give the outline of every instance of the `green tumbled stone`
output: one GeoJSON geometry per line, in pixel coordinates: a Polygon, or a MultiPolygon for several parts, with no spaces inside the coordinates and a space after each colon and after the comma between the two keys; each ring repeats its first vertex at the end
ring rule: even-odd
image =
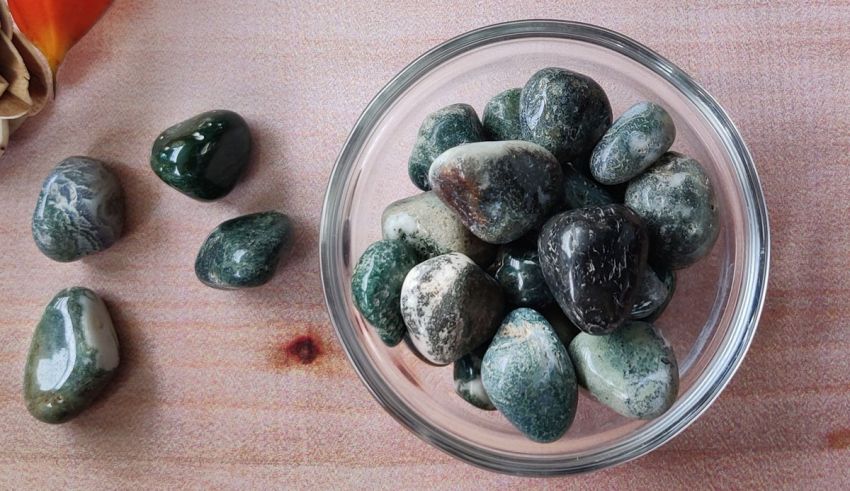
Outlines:
{"type": "Polygon", "coordinates": [[[259,286],[265,284],[272,278],[283,255],[288,252],[292,241],[292,223],[286,215],[273,211],[266,211],[242,216],[223,222],[208,236],[200,249],[195,262],[195,270],[197,278],[208,286],[219,289],[234,289],[259,286]]]}
{"type": "Polygon", "coordinates": [[[24,397],[28,411],[36,418],[47,423],[63,423],[73,418],[90,406],[113,376],[119,363],[119,351],[117,339],[109,312],[100,298],[93,291],[80,287],[74,287],[60,291],[47,306],[33,336],[25,368],[24,383],[24,397]]]}
{"type": "Polygon", "coordinates": [[[486,351],[487,343],[481,348],[476,350],[460,358],[454,363],[453,374],[455,390],[460,397],[474,406],[484,410],[496,410],[485,391],[481,379],[481,364],[483,356],[486,351]]]}
{"type": "Polygon", "coordinates": [[[590,170],[594,178],[601,183],[610,185],[624,183],[635,177],[651,165],[673,145],[676,133],[675,126],[671,117],[663,107],[650,102],[641,102],[631,107],[617,119],[595,147],[590,162],[590,170]]]}
{"type": "Polygon", "coordinates": [[[578,397],[576,376],[565,347],[545,318],[532,309],[523,308],[512,311],[503,321],[483,359],[481,371],[482,381],[486,392],[495,406],[511,423],[532,440],[545,443],[555,441],[565,433],[575,417],[578,397]]]}
{"type": "Polygon", "coordinates": [[[512,88],[498,94],[488,101],[484,109],[482,121],[485,133],[488,139],[496,141],[501,140],[522,140],[522,134],[519,117],[521,88],[512,88]]]}
{"type": "Polygon", "coordinates": [[[646,267],[643,272],[631,311],[631,318],[636,319],[641,319],[651,322],[660,316],[671,300],[675,291],[676,278],[674,270],[660,270],[656,272],[652,267],[646,267]]]}
{"type": "Polygon", "coordinates": [[[160,134],[153,144],[150,163],[153,170],[165,183],[186,195],[202,201],[219,199],[228,194],[236,185],[239,178],[249,162],[252,145],[250,131],[244,119],[236,113],[228,110],[215,110],[200,114],[167,129],[160,134]]]}
{"type": "Polygon", "coordinates": [[[51,259],[62,262],[73,261],[105,249],[117,241],[122,232],[124,220],[124,200],[122,188],[118,180],[100,161],[85,157],[71,157],[64,160],[54,168],[44,182],[32,217],[32,235],[39,250],[51,259]]]}
{"type": "Polygon", "coordinates": [[[677,398],[679,381],[678,366],[672,348],[655,327],[647,322],[631,321],[610,335],[600,336],[581,333],[570,343],[569,352],[575,367],[579,382],[598,400],[618,413],[627,417],[646,419],[658,417],[671,407],[677,398]]]}
{"type": "Polygon", "coordinates": [[[428,173],[432,163],[440,154],[449,149],[466,143],[477,142],[484,140],[484,132],[480,121],[474,109],[466,104],[452,104],[427,115],[420,128],[408,164],[408,173],[413,183],[419,188],[428,191],[431,187],[428,181],[428,173]]]}
{"type": "Polygon", "coordinates": [[[394,346],[400,343],[406,334],[406,330],[400,307],[400,298],[402,285],[407,274],[419,262],[416,252],[405,243],[399,240],[381,240],[370,245],[363,253],[355,266],[351,282],[352,294],[355,305],[362,315],[375,329],[382,341],[389,346],[394,346]]]}
{"type": "Polygon", "coordinates": [[[536,237],[527,237],[518,241],[502,246],[496,259],[494,276],[500,284],[509,304],[518,307],[529,307],[540,309],[553,302],[554,300],[541,270],[536,237]]]}
{"type": "Polygon", "coordinates": [[[615,196],[608,190],[602,186],[575,169],[571,164],[562,166],[564,187],[564,201],[568,209],[574,209],[608,205],[618,202],[615,196]]]}

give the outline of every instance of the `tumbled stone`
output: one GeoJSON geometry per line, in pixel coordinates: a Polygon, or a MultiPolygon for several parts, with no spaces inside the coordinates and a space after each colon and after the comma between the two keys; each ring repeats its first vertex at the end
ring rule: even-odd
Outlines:
{"type": "Polygon", "coordinates": [[[573,323],[583,331],[592,334],[606,334],[615,330],[628,318],[646,262],[648,243],[645,227],[637,215],[623,205],[614,204],[601,207],[584,208],[562,213],[551,218],[542,229],[538,241],[540,261],[544,276],[557,302],[573,323]]]}
{"type": "Polygon", "coordinates": [[[434,193],[430,191],[391,203],[382,214],[382,230],[384,239],[394,239],[403,241],[415,250],[422,260],[453,252],[459,252],[471,258],[479,265],[486,266],[492,261],[496,251],[496,247],[479,239],[466,228],[455,213],[444,204],[434,193]]]}
{"type": "Polygon", "coordinates": [[[251,135],[247,124],[243,118],[235,112],[226,110],[215,110],[203,113],[168,128],[159,135],[153,144],[150,163],[155,174],[171,187],[192,198],[203,201],[215,200],[223,197],[233,190],[249,162],[252,145],[251,135]]]}
{"type": "Polygon", "coordinates": [[[484,410],[496,410],[486,393],[481,380],[481,361],[488,345],[486,343],[483,347],[478,349],[463,356],[454,363],[453,374],[455,390],[460,397],[474,406],[484,410]]]}
{"type": "Polygon", "coordinates": [[[518,307],[530,307],[539,309],[553,302],[554,300],[541,270],[537,246],[535,237],[521,239],[516,242],[501,246],[496,260],[494,276],[501,286],[508,304],[518,307]]]}
{"type": "Polygon", "coordinates": [[[611,192],[591,179],[587,177],[568,164],[562,167],[564,178],[564,202],[568,209],[574,209],[597,206],[602,206],[618,202],[611,192]]]}
{"type": "Polygon", "coordinates": [[[569,351],[579,383],[588,389],[592,396],[621,415],[632,418],[651,419],[659,416],[672,406],[678,394],[679,376],[677,362],[673,351],[669,344],[652,324],[638,321],[631,321],[615,332],[607,336],[593,336],[583,333],[578,335],[570,344],[569,351]]]}
{"type": "Polygon", "coordinates": [[[420,354],[433,363],[443,365],[453,362],[490,339],[498,326],[504,310],[504,299],[497,282],[467,257],[459,253],[450,253],[427,260],[411,269],[404,281],[401,293],[401,311],[411,339],[420,354]]]}
{"type": "Polygon", "coordinates": [[[29,414],[42,421],[48,423],[63,423],[75,417],[91,405],[112,378],[119,364],[119,351],[117,338],[109,312],[100,298],[93,291],[80,287],[73,287],[61,291],[51,300],[34,332],[26,363],[24,379],[24,397],[29,414]]]}
{"type": "Polygon", "coordinates": [[[603,88],[590,77],[561,68],[544,68],[533,75],[522,89],[520,101],[520,123],[524,140],[539,144],[551,152],[563,163],[570,162],[582,155],[589,154],[611,124],[612,116],[611,107],[603,88]]]}
{"type": "Polygon", "coordinates": [[[595,147],[590,162],[590,170],[594,178],[600,183],[612,185],[626,182],[638,175],[660,158],[672,146],[676,133],[675,126],[671,117],[663,107],[650,102],[641,102],[631,107],[617,119],[595,147]]]}
{"type": "Polygon", "coordinates": [[[513,88],[504,91],[498,94],[489,100],[485,106],[482,121],[485,133],[488,139],[493,141],[522,140],[522,132],[520,127],[519,114],[521,88],[513,88]]]}
{"type": "Polygon", "coordinates": [[[62,262],[74,261],[112,246],[121,237],[124,221],[124,197],[120,183],[101,161],[85,157],[69,157],[58,164],[51,172],[43,183],[32,218],[32,235],[39,250],[49,258],[62,262]]]}
{"type": "Polygon", "coordinates": [[[478,237],[488,243],[503,244],[513,241],[541,225],[543,221],[561,205],[563,189],[561,167],[553,155],[539,145],[522,141],[503,141],[473,143],[454,148],[445,152],[434,161],[430,171],[430,182],[436,195],[459,216],[461,222],[478,237]]]}
{"type": "Polygon", "coordinates": [[[532,440],[545,443],[555,441],[567,431],[575,416],[578,397],[576,376],[566,349],[544,317],[532,309],[522,308],[511,312],[504,320],[487,350],[482,363],[481,374],[483,385],[494,406],[518,429],[532,440]]]}
{"type": "Polygon", "coordinates": [[[292,241],[292,226],[288,216],[274,211],[268,211],[245,215],[225,221],[212,231],[201,247],[195,262],[195,272],[199,280],[208,286],[219,289],[235,289],[261,286],[266,283],[274,276],[281,258],[289,251],[292,241]]]}
{"type": "Polygon", "coordinates": [[[657,272],[652,268],[647,265],[642,276],[631,312],[631,318],[636,319],[643,319],[650,321],[658,318],[667,306],[672,298],[675,290],[675,273],[671,270],[661,270],[657,272]]]}
{"type": "Polygon", "coordinates": [[[400,298],[402,285],[407,274],[418,262],[417,253],[404,242],[397,240],[381,240],[370,245],[361,256],[354,269],[351,282],[352,296],[356,307],[367,321],[373,326],[383,342],[389,346],[394,346],[400,343],[406,332],[400,308],[400,298]]]}
{"type": "Polygon", "coordinates": [[[713,186],[708,176],[696,160],[674,152],[668,152],[652,167],[629,183],[624,203],[635,211],[646,223],[650,239],[650,260],[654,265],[676,269],[687,267],[707,255],[717,238],[719,231],[719,222],[713,186]]]}
{"type": "Polygon", "coordinates": [[[467,104],[452,104],[429,114],[422,123],[408,163],[408,172],[412,182],[419,188],[426,191],[431,188],[428,178],[428,173],[433,161],[446,150],[466,143],[484,141],[484,131],[481,123],[474,109],[467,104]]]}

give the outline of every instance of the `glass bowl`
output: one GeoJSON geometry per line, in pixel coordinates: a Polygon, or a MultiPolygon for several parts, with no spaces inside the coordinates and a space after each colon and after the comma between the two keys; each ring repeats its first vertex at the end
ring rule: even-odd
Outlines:
{"type": "Polygon", "coordinates": [[[765,295],[769,254],[769,234],[765,203],[752,159],[739,133],[722,108],[684,72],[654,52],[623,35],[595,26],[571,22],[530,20],[506,23],[475,30],[446,42],[421,56],[390,81],[366,108],[343,147],[329,180],[321,222],[320,253],[322,280],[330,318],[354,368],[380,404],[401,423],[429,443],[471,464],[500,472],[528,475],[554,475],[599,469],[639,457],[671,439],[706,410],[735,373],[753,337],[765,295]],[[616,116],[641,99],[659,102],[671,113],[678,130],[673,149],[697,158],[711,176],[717,194],[721,226],[720,235],[709,256],[689,269],[679,271],[677,292],[664,314],[656,323],[673,346],[681,369],[680,393],[672,409],[653,421],[629,420],[600,405],[582,390],[574,423],[565,436],[553,443],[541,444],[526,439],[498,413],[478,410],[454,394],[452,367],[434,367],[421,362],[404,344],[388,349],[354,308],[349,288],[353,265],[368,245],[381,238],[380,214],[389,203],[419,192],[408,179],[406,163],[421,121],[428,113],[451,103],[469,102],[480,114],[488,98],[507,88],[520,87],[535,71],[548,66],[564,67],[591,76],[605,88],[616,116]]]}

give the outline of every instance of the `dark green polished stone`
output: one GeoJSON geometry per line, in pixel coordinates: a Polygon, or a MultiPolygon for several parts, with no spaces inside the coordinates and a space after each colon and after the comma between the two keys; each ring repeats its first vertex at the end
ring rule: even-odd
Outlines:
{"type": "Polygon", "coordinates": [[[576,413],[578,396],[576,376],[566,348],[543,316],[531,309],[521,308],[510,313],[504,320],[487,350],[482,362],[481,377],[486,392],[497,409],[517,428],[532,440],[545,443],[555,441],[563,435],[571,424],[576,413]]]}
{"type": "Polygon", "coordinates": [[[522,132],[520,127],[519,114],[521,88],[512,88],[498,94],[488,101],[484,109],[482,122],[487,139],[496,141],[517,140],[522,140],[522,132]]]}
{"type": "Polygon", "coordinates": [[[402,240],[381,240],[372,244],[364,251],[354,269],[351,282],[352,294],[355,305],[364,317],[375,329],[382,341],[389,346],[394,346],[400,343],[406,333],[406,329],[400,308],[400,298],[402,285],[407,274],[418,262],[418,257],[415,251],[402,240]]]}
{"type": "Polygon", "coordinates": [[[73,418],[90,406],[113,376],[119,363],[118,342],[108,310],[100,298],[93,291],[80,287],[74,287],[60,291],[47,306],[33,336],[25,368],[24,383],[24,397],[28,411],[36,418],[47,423],[63,423],[73,418]]]}
{"type": "Polygon", "coordinates": [[[232,190],[249,162],[252,145],[250,131],[244,119],[236,113],[228,110],[215,110],[200,114],[164,130],[154,142],[151,155],[151,168],[164,182],[186,195],[202,201],[207,201],[222,198],[232,190]]]}
{"type": "Polygon", "coordinates": [[[413,183],[419,188],[426,191],[432,188],[428,180],[428,173],[432,163],[444,151],[462,144],[484,140],[484,131],[478,116],[473,108],[467,104],[452,104],[427,115],[420,128],[408,164],[408,173],[413,183]]]}
{"type": "Polygon", "coordinates": [[[554,301],[553,297],[545,280],[540,265],[537,245],[535,237],[527,237],[513,243],[502,246],[496,260],[494,276],[501,286],[507,301],[512,306],[521,307],[542,308],[554,301]]]}
{"type": "Polygon", "coordinates": [[[101,161],[85,157],[69,157],[58,164],[44,181],[32,218],[32,235],[39,250],[51,259],[62,262],[73,261],[105,249],[115,243],[122,233],[124,220],[124,197],[120,183],[101,161]]]}
{"type": "Polygon", "coordinates": [[[586,176],[577,170],[570,164],[562,165],[564,184],[564,201],[568,209],[574,209],[598,206],[602,206],[618,202],[616,198],[609,190],[586,176]]]}
{"type": "Polygon", "coordinates": [[[208,286],[219,289],[232,289],[261,286],[272,278],[283,255],[287,253],[291,245],[293,235],[291,222],[286,215],[273,211],[266,211],[242,216],[223,222],[207,237],[196,258],[195,271],[198,279],[208,286]]]}
{"type": "Polygon", "coordinates": [[[481,380],[481,362],[487,347],[490,344],[485,344],[480,348],[460,358],[454,363],[453,372],[454,383],[456,392],[460,397],[474,406],[484,410],[496,410],[486,393],[481,380]]]}
{"type": "Polygon", "coordinates": [[[660,316],[671,300],[675,291],[676,277],[674,271],[667,269],[656,270],[647,266],[640,281],[639,285],[631,311],[631,318],[644,320],[651,322],[660,316]]]}

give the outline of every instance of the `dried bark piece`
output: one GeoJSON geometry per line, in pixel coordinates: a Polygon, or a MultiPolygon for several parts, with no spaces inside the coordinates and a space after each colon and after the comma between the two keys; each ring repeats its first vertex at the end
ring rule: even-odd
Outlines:
{"type": "Polygon", "coordinates": [[[0,76],[8,82],[8,86],[0,97],[0,119],[13,119],[27,114],[31,108],[32,100],[29,94],[29,73],[23,59],[9,37],[0,32],[0,76]]]}
{"type": "Polygon", "coordinates": [[[53,73],[47,60],[43,53],[24,36],[21,32],[16,29],[11,40],[21,56],[30,75],[29,94],[32,100],[32,104],[27,116],[33,116],[39,113],[48,102],[54,98],[54,82],[53,73]]]}

